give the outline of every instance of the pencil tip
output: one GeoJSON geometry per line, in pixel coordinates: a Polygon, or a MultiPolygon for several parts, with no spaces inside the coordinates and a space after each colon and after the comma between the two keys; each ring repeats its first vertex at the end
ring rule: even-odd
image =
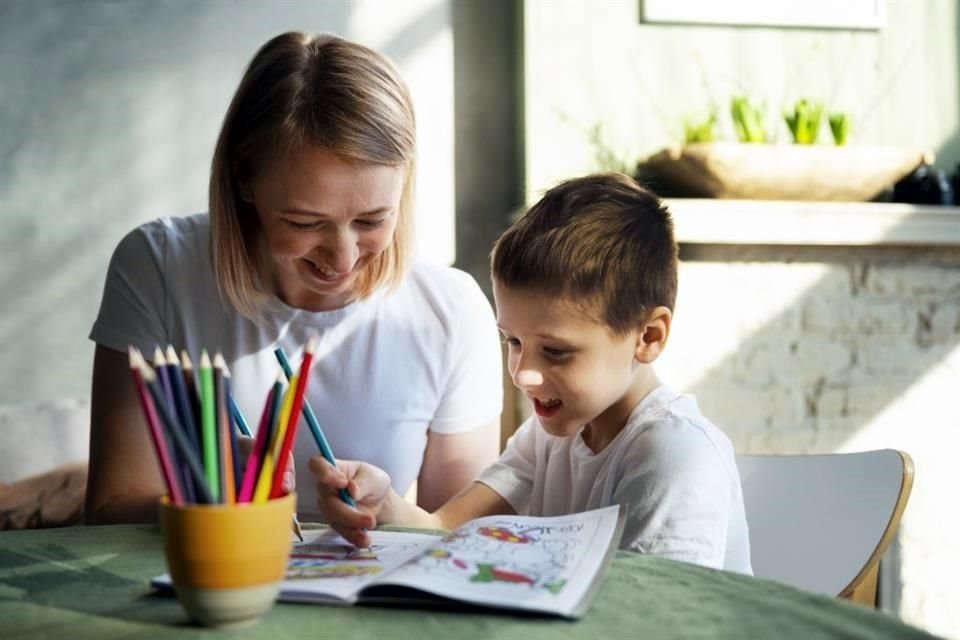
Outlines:
{"type": "Polygon", "coordinates": [[[226,367],[226,363],[221,353],[222,352],[217,351],[214,356],[213,361],[213,367],[223,369],[226,367]]]}
{"type": "Polygon", "coordinates": [[[166,363],[163,353],[159,345],[157,345],[154,352],[153,359],[153,363],[155,367],[164,366],[166,363]]]}
{"type": "Polygon", "coordinates": [[[182,368],[192,370],[193,366],[192,361],[189,356],[189,354],[185,349],[181,351],[181,360],[182,368]]]}
{"type": "Polygon", "coordinates": [[[313,354],[315,352],[317,345],[317,340],[316,336],[311,336],[305,348],[305,353],[313,354]]]}
{"type": "Polygon", "coordinates": [[[175,350],[172,345],[168,345],[165,356],[166,356],[166,361],[170,364],[180,365],[180,363],[175,350]]]}
{"type": "Polygon", "coordinates": [[[207,350],[203,349],[201,352],[200,367],[203,368],[211,368],[211,362],[207,350]]]}

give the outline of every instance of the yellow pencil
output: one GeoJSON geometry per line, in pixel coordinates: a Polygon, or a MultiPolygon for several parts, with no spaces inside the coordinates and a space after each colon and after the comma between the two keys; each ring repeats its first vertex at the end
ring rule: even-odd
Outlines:
{"type": "Polygon", "coordinates": [[[292,406],[294,393],[296,386],[296,375],[291,380],[285,392],[277,421],[269,443],[267,445],[262,465],[253,496],[253,502],[258,503],[266,502],[269,497],[275,465],[279,463],[276,459],[292,406]]]}

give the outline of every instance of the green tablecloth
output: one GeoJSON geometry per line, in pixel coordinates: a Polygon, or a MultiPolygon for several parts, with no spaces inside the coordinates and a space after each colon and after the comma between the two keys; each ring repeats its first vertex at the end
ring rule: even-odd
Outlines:
{"type": "Polygon", "coordinates": [[[168,637],[301,638],[451,638],[458,640],[505,638],[583,638],[591,640],[610,638],[725,638],[738,639],[894,638],[899,639],[931,637],[885,614],[757,579],[620,551],[587,615],[578,621],[416,609],[361,607],[340,608],[312,605],[278,603],[258,624],[239,630],[215,631],[189,625],[176,599],[151,593],[148,578],[166,571],[157,526],[85,527],[0,533],[0,638],[164,638],[168,637]]]}

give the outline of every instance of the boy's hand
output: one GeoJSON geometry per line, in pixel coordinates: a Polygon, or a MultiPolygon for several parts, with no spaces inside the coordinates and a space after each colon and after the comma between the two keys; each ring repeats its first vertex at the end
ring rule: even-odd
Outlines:
{"type": "Polygon", "coordinates": [[[317,480],[318,507],[329,525],[347,540],[358,547],[369,547],[371,540],[366,530],[376,526],[377,519],[391,492],[390,478],[382,469],[366,463],[346,460],[337,460],[337,467],[333,467],[321,455],[310,457],[309,468],[317,480]],[[353,508],[343,502],[338,491],[344,487],[354,499],[357,507],[353,508]]]}
{"type": "MultiPolygon", "coordinates": [[[[282,488],[285,493],[290,493],[294,491],[295,487],[295,474],[294,459],[291,451],[283,478],[282,488]]],[[[253,450],[255,442],[253,437],[238,435],[237,440],[238,449],[242,463],[245,467],[246,462],[253,450]]]]}

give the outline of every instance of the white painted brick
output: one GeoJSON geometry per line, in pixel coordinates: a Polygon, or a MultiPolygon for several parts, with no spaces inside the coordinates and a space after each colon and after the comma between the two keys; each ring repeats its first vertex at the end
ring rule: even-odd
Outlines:
{"type": "Polygon", "coordinates": [[[917,324],[916,339],[919,345],[926,346],[948,343],[957,343],[960,338],[960,305],[952,301],[939,304],[935,303],[928,304],[923,308],[917,310],[917,324]]]}
{"type": "Polygon", "coordinates": [[[866,280],[866,290],[872,293],[891,295],[908,295],[931,294],[947,295],[960,293],[960,269],[940,266],[877,265],[868,268],[866,280]]]}

